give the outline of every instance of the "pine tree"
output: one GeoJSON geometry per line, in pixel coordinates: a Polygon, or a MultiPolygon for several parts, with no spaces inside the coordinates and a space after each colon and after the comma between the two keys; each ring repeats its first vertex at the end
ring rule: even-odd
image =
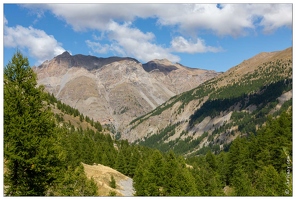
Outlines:
{"type": "Polygon", "coordinates": [[[211,151],[207,151],[209,152],[207,153],[205,158],[206,160],[206,161],[213,170],[216,170],[217,166],[216,159],[214,155],[213,155],[211,151]]]}
{"type": "Polygon", "coordinates": [[[97,185],[92,177],[90,181],[86,176],[83,165],[79,164],[78,166],[74,168],[70,167],[69,166],[67,170],[63,170],[63,172],[62,176],[52,188],[50,188],[49,193],[50,196],[98,196],[97,185]]]}
{"type": "Polygon", "coordinates": [[[234,170],[232,179],[231,180],[231,184],[235,189],[235,195],[238,196],[253,196],[254,194],[254,189],[252,186],[251,180],[250,179],[245,171],[242,168],[238,168],[234,170]]]}
{"type": "Polygon", "coordinates": [[[7,170],[4,176],[5,194],[9,196],[42,195],[46,195],[47,188],[56,178],[56,174],[57,166],[60,165],[60,160],[56,143],[57,142],[54,130],[55,125],[53,115],[49,109],[45,104],[47,95],[43,91],[43,87],[37,87],[36,75],[29,65],[28,58],[24,57],[18,50],[4,69],[4,152],[5,166],[7,170]]]}
{"type": "Polygon", "coordinates": [[[146,189],[148,192],[150,196],[163,196],[163,192],[165,185],[164,180],[165,174],[164,163],[164,159],[161,153],[157,150],[155,150],[151,155],[149,158],[149,163],[148,161],[146,165],[149,173],[149,184],[147,188],[146,189]]]}
{"type": "Polygon", "coordinates": [[[116,183],[115,179],[113,175],[111,175],[111,179],[109,183],[110,187],[115,189],[116,187],[116,183]]]}
{"type": "Polygon", "coordinates": [[[165,187],[163,190],[163,195],[168,196],[194,196],[199,195],[199,192],[196,187],[194,178],[187,168],[186,168],[184,159],[177,157],[176,156],[171,150],[165,157],[166,162],[164,167],[165,175],[163,178],[165,187]]]}
{"type": "Polygon", "coordinates": [[[135,174],[133,178],[133,187],[134,187],[136,192],[135,195],[136,196],[147,196],[149,195],[148,191],[149,187],[149,175],[148,171],[145,167],[145,162],[142,160],[140,160],[138,165],[135,171],[135,174]]]}
{"type": "Polygon", "coordinates": [[[255,196],[283,196],[285,195],[286,187],[285,183],[287,178],[278,174],[274,167],[271,165],[267,165],[269,166],[263,166],[261,170],[255,173],[255,187],[257,191],[255,194],[257,195],[255,196]]]}

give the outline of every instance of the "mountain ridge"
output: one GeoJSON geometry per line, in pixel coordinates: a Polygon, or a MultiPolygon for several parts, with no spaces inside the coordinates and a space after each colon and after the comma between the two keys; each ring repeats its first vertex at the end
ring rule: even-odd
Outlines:
{"type": "MultiPolygon", "coordinates": [[[[88,70],[93,70],[98,69],[113,62],[118,62],[124,60],[128,60],[133,61],[137,63],[141,63],[139,61],[133,58],[129,57],[116,57],[116,56],[105,58],[88,55],[84,55],[80,54],[72,55],[67,51],[66,51],[61,54],[53,58],[56,59],[58,63],[61,62],[68,62],[68,66],[71,67],[84,67],[88,70]]],[[[42,67],[42,63],[41,65],[38,67],[42,67]]]]}
{"type": "Polygon", "coordinates": [[[292,48],[288,48],[282,51],[260,54],[247,60],[223,73],[203,83],[196,88],[175,96],[149,113],[131,121],[125,132],[122,134],[122,138],[137,143],[164,150],[172,149],[186,154],[208,148],[219,150],[226,148],[229,143],[240,134],[248,133],[255,130],[259,126],[266,120],[267,113],[277,117],[277,114],[291,105],[292,91],[292,48]],[[180,150],[186,146],[192,148],[188,151],[180,150]],[[237,116],[242,116],[244,120],[238,121],[237,116]]]}
{"type": "Polygon", "coordinates": [[[150,111],[170,98],[175,95],[193,88],[205,81],[215,76],[220,73],[213,71],[197,69],[189,69],[178,64],[174,64],[169,61],[162,62],[161,66],[156,65],[156,69],[149,72],[145,71],[142,64],[134,59],[113,57],[103,60],[92,56],[76,55],[72,56],[67,52],[66,52],[44,63],[38,67],[33,68],[37,75],[38,79],[38,84],[42,84],[49,93],[53,93],[58,99],[71,106],[78,109],[81,113],[101,122],[103,124],[108,123],[113,125],[116,131],[120,131],[134,118],[144,114],[150,111]],[[175,65],[174,70],[164,73],[161,69],[175,65]]]}

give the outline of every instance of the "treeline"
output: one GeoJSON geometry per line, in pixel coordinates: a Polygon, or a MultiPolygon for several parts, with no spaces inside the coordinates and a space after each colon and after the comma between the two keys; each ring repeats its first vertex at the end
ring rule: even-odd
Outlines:
{"type": "MultiPolygon", "coordinates": [[[[239,106],[239,110],[233,111],[230,120],[227,122],[211,130],[211,134],[205,135],[206,133],[195,139],[190,136],[184,139],[181,138],[184,133],[174,140],[166,141],[167,138],[175,134],[175,129],[181,122],[174,124],[169,124],[166,128],[162,129],[156,134],[144,138],[144,140],[137,140],[136,143],[149,147],[156,148],[164,152],[168,152],[169,150],[173,149],[175,153],[183,155],[190,153],[193,155],[205,155],[209,149],[210,150],[216,153],[220,152],[220,145],[223,146],[222,150],[228,150],[230,145],[226,141],[230,135],[234,136],[238,132],[242,135],[246,135],[257,132],[255,131],[266,122],[269,114],[273,110],[279,102],[277,98],[282,94],[292,89],[292,79],[285,79],[262,87],[257,91],[251,94],[244,94],[240,97],[221,99],[208,100],[197,110],[190,116],[188,129],[203,121],[205,117],[209,117],[213,118],[220,115],[224,112],[231,112],[234,106],[239,106]],[[199,146],[201,141],[209,135],[209,146],[199,146]],[[214,141],[214,136],[221,134],[222,133],[228,136],[223,139],[217,137],[214,141]],[[251,105],[256,106],[255,110],[247,112],[246,110],[251,105]],[[237,127],[237,129],[233,131],[233,127],[237,127]],[[199,150],[193,152],[193,150],[199,148],[199,150]]],[[[292,106],[292,101],[288,100],[282,105],[280,109],[274,112],[271,116],[278,117],[282,112],[286,112],[289,107],[292,106]]],[[[231,85],[229,91],[233,89],[231,85]]]]}
{"type": "Polygon", "coordinates": [[[190,127],[197,123],[200,123],[204,118],[208,116],[213,117],[220,115],[220,112],[229,110],[231,106],[240,103],[240,110],[246,109],[248,106],[253,105],[257,106],[257,110],[264,109],[265,112],[260,115],[265,117],[269,111],[274,108],[277,102],[277,98],[282,94],[292,89],[292,79],[288,79],[286,80],[282,80],[263,86],[258,90],[253,93],[241,93],[245,90],[244,88],[248,88],[249,84],[244,85],[244,87],[239,89],[236,85],[227,86],[227,89],[220,89],[224,92],[228,92],[226,96],[220,97],[216,99],[206,101],[194,114],[190,116],[190,127]],[[234,91],[239,91],[241,95],[233,98],[229,98],[230,94],[234,91]]]}
{"type": "MultiPolygon", "coordinates": [[[[245,108],[252,103],[258,105],[263,102],[271,101],[274,103],[280,92],[287,91],[292,89],[292,59],[286,60],[279,59],[277,60],[264,63],[252,72],[245,74],[238,79],[236,75],[232,76],[234,72],[229,73],[229,77],[233,76],[233,80],[226,80],[228,84],[222,87],[217,87],[220,83],[224,81],[225,77],[216,78],[206,81],[196,88],[173,97],[163,104],[145,115],[138,117],[129,123],[134,126],[130,129],[134,128],[151,116],[160,114],[166,109],[170,108],[178,102],[181,103],[179,107],[174,114],[179,114],[190,101],[199,99],[199,104],[203,103],[205,97],[210,97],[201,107],[201,109],[197,110],[190,118],[190,126],[193,126],[197,123],[202,121],[205,117],[209,116],[214,117],[220,114],[220,112],[226,110],[237,102],[242,102],[245,108]],[[263,96],[260,92],[264,92],[263,96]],[[266,87],[268,91],[265,92],[266,87]],[[251,98],[249,102],[249,97],[251,98]]],[[[266,112],[268,108],[264,108],[263,112],[266,112]]],[[[264,121],[264,119],[262,118],[257,121],[264,121]]],[[[264,105],[260,107],[266,107],[266,103],[264,105]]]]}
{"type": "Polygon", "coordinates": [[[112,139],[110,135],[101,133],[90,129],[84,130],[80,129],[76,130],[67,129],[67,125],[60,129],[60,133],[63,147],[67,153],[66,158],[67,163],[72,166],[77,166],[81,162],[91,165],[95,163],[104,165],[113,168],[130,177],[134,176],[136,165],[141,156],[140,152],[144,151],[144,147],[130,145],[127,141],[123,140],[117,141],[112,139]]]}
{"type": "Polygon", "coordinates": [[[102,131],[102,126],[99,121],[95,121],[87,116],[84,116],[81,112],[80,114],[79,110],[72,107],[64,103],[59,100],[57,100],[53,93],[46,93],[47,98],[49,103],[52,105],[56,106],[62,113],[60,115],[56,113],[55,116],[58,122],[60,122],[64,121],[62,114],[63,113],[74,116],[75,117],[79,116],[80,123],[81,122],[85,121],[87,122],[92,126],[96,128],[98,131],[102,131]]]}

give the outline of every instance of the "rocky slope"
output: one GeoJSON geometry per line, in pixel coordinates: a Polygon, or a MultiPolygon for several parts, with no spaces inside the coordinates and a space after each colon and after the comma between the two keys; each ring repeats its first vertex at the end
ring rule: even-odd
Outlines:
{"type": "Polygon", "coordinates": [[[225,148],[235,137],[253,132],[259,126],[263,124],[268,114],[275,116],[286,102],[291,106],[292,90],[292,47],[279,52],[263,53],[247,60],[210,80],[187,92],[177,95],[147,114],[132,121],[127,128],[122,134],[122,139],[127,139],[131,142],[136,142],[144,145],[161,149],[165,151],[171,149],[183,154],[191,154],[197,151],[208,147],[213,150],[214,145],[219,150],[225,148]]]}
{"type": "Polygon", "coordinates": [[[72,56],[67,51],[49,61],[46,61],[38,67],[33,68],[37,74],[38,80],[38,84],[44,85],[47,91],[54,94],[56,98],[69,105],[77,109],[82,113],[104,124],[113,124],[116,130],[121,132],[126,125],[133,119],[147,113],[163,103],[175,95],[184,92],[197,86],[205,81],[217,76],[219,73],[212,71],[188,68],[181,65],[172,63],[167,60],[154,60],[143,65],[135,59],[131,58],[109,57],[111,58],[99,58],[92,56],[76,55],[72,56]]]}

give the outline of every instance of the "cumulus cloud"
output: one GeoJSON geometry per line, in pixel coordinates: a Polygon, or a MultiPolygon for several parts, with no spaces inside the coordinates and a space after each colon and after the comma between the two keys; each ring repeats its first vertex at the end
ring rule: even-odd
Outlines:
{"type": "Polygon", "coordinates": [[[165,48],[161,46],[154,43],[155,35],[150,32],[144,33],[136,28],[132,28],[130,23],[126,23],[121,25],[113,21],[108,24],[108,29],[106,32],[107,37],[111,42],[111,44],[102,44],[99,42],[94,42],[87,39],[86,43],[94,52],[101,53],[106,53],[111,51],[122,56],[131,56],[145,62],[149,61],[153,59],[161,59],[166,58],[174,62],[180,61],[179,57],[170,53],[170,48],[165,48]]]}
{"type": "Polygon", "coordinates": [[[60,43],[56,41],[56,40],[52,35],[48,35],[42,30],[35,29],[32,27],[27,28],[22,26],[8,27],[10,26],[5,25],[4,30],[4,47],[16,47],[22,49],[28,50],[29,54],[37,60],[37,64],[41,64],[45,60],[49,59],[64,52],[65,50],[60,43]]]}
{"type": "Polygon", "coordinates": [[[172,9],[172,13],[170,9],[164,10],[164,12],[158,14],[158,20],[159,24],[168,26],[169,25],[178,25],[180,32],[199,33],[202,31],[209,31],[213,34],[224,36],[225,35],[230,35],[235,37],[247,35],[249,31],[255,31],[256,28],[260,26],[266,31],[275,31],[278,27],[287,26],[291,27],[292,23],[292,4],[221,4],[218,6],[214,4],[187,4],[181,6],[178,10],[172,9]]]}
{"type": "Polygon", "coordinates": [[[75,31],[85,31],[89,29],[94,29],[102,31],[106,29],[106,25],[111,21],[115,21],[122,22],[133,21],[137,17],[145,18],[153,16],[153,14],[151,15],[153,7],[153,4],[147,4],[150,5],[147,9],[146,4],[113,4],[103,3],[101,4],[24,4],[23,6],[30,9],[34,12],[34,10],[48,10],[52,12],[55,16],[61,19],[66,21],[66,23],[72,26],[75,31]]]}
{"type": "MultiPolygon", "coordinates": [[[[132,56],[140,60],[145,62],[149,61],[153,59],[161,59],[165,58],[170,60],[174,62],[179,62],[180,58],[172,53],[178,52],[185,53],[194,53],[213,52],[217,52],[223,49],[206,45],[204,40],[199,38],[194,41],[188,40],[181,36],[175,37],[171,42],[171,46],[166,48],[160,45],[154,43],[155,38],[154,34],[150,32],[144,33],[136,28],[132,28],[130,23],[126,23],[121,25],[113,21],[108,24],[108,30],[104,32],[106,36],[111,43],[109,44],[102,44],[101,41],[94,41],[86,40],[86,43],[90,49],[91,48],[93,52],[102,54],[110,52],[110,51],[122,56],[132,56]]],[[[101,40],[101,37],[92,36],[96,40],[101,40]]]]}
{"type": "Polygon", "coordinates": [[[219,48],[210,46],[206,46],[204,40],[200,39],[201,38],[196,39],[196,42],[189,40],[187,40],[181,36],[177,36],[179,37],[175,37],[171,42],[171,45],[172,51],[176,52],[189,53],[196,53],[213,52],[217,52],[222,51],[222,48],[219,48]]]}
{"type": "Polygon", "coordinates": [[[259,13],[264,12],[265,14],[261,21],[260,20],[259,26],[262,26],[265,33],[270,33],[283,26],[290,27],[292,26],[292,5],[290,4],[269,4],[269,6],[265,7],[258,7],[257,15],[259,15],[259,13]]]}
{"type": "MultiPolygon", "coordinates": [[[[203,34],[209,34],[221,36],[243,37],[251,33],[258,33],[261,29],[265,33],[270,33],[283,26],[292,27],[292,4],[219,4],[219,7],[215,4],[106,4],[26,4],[25,6],[33,11],[37,10],[36,16],[42,10],[50,11],[58,18],[65,21],[69,25],[76,31],[99,30],[109,42],[86,40],[86,43],[93,52],[100,53],[106,53],[110,51],[123,56],[132,56],[140,60],[145,61],[157,58],[166,58],[176,62],[181,59],[173,53],[180,52],[189,53],[212,52],[217,52],[223,49],[218,47],[207,46],[205,41],[201,39],[203,34]],[[133,21],[138,18],[155,18],[159,26],[169,26],[174,29],[174,33],[178,33],[179,37],[173,37],[169,48],[155,43],[156,36],[150,32],[145,33],[133,26],[133,21]]],[[[61,45],[56,44],[57,48],[61,45]]]]}
{"type": "Polygon", "coordinates": [[[242,36],[246,34],[248,29],[252,30],[261,25],[265,31],[273,31],[282,26],[292,26],[292,4],[219,4],[219,7],[215,4],[27,4],[26,7],[50,10],[53,13],[58,17],[64,20],[73,27],[74,30],[79,31],[90,29],[96,29],[102,31],[106,30],[106,24],[112,21],[123,22],[136,20],[137,17],[142,18],[152,17],[157,19],[159,25],[166,26],[174,26],[178,27],[179,31],[183,33],[198,33],[203,30],[211,31],[213,34],[222,35],[242,36]]]}

